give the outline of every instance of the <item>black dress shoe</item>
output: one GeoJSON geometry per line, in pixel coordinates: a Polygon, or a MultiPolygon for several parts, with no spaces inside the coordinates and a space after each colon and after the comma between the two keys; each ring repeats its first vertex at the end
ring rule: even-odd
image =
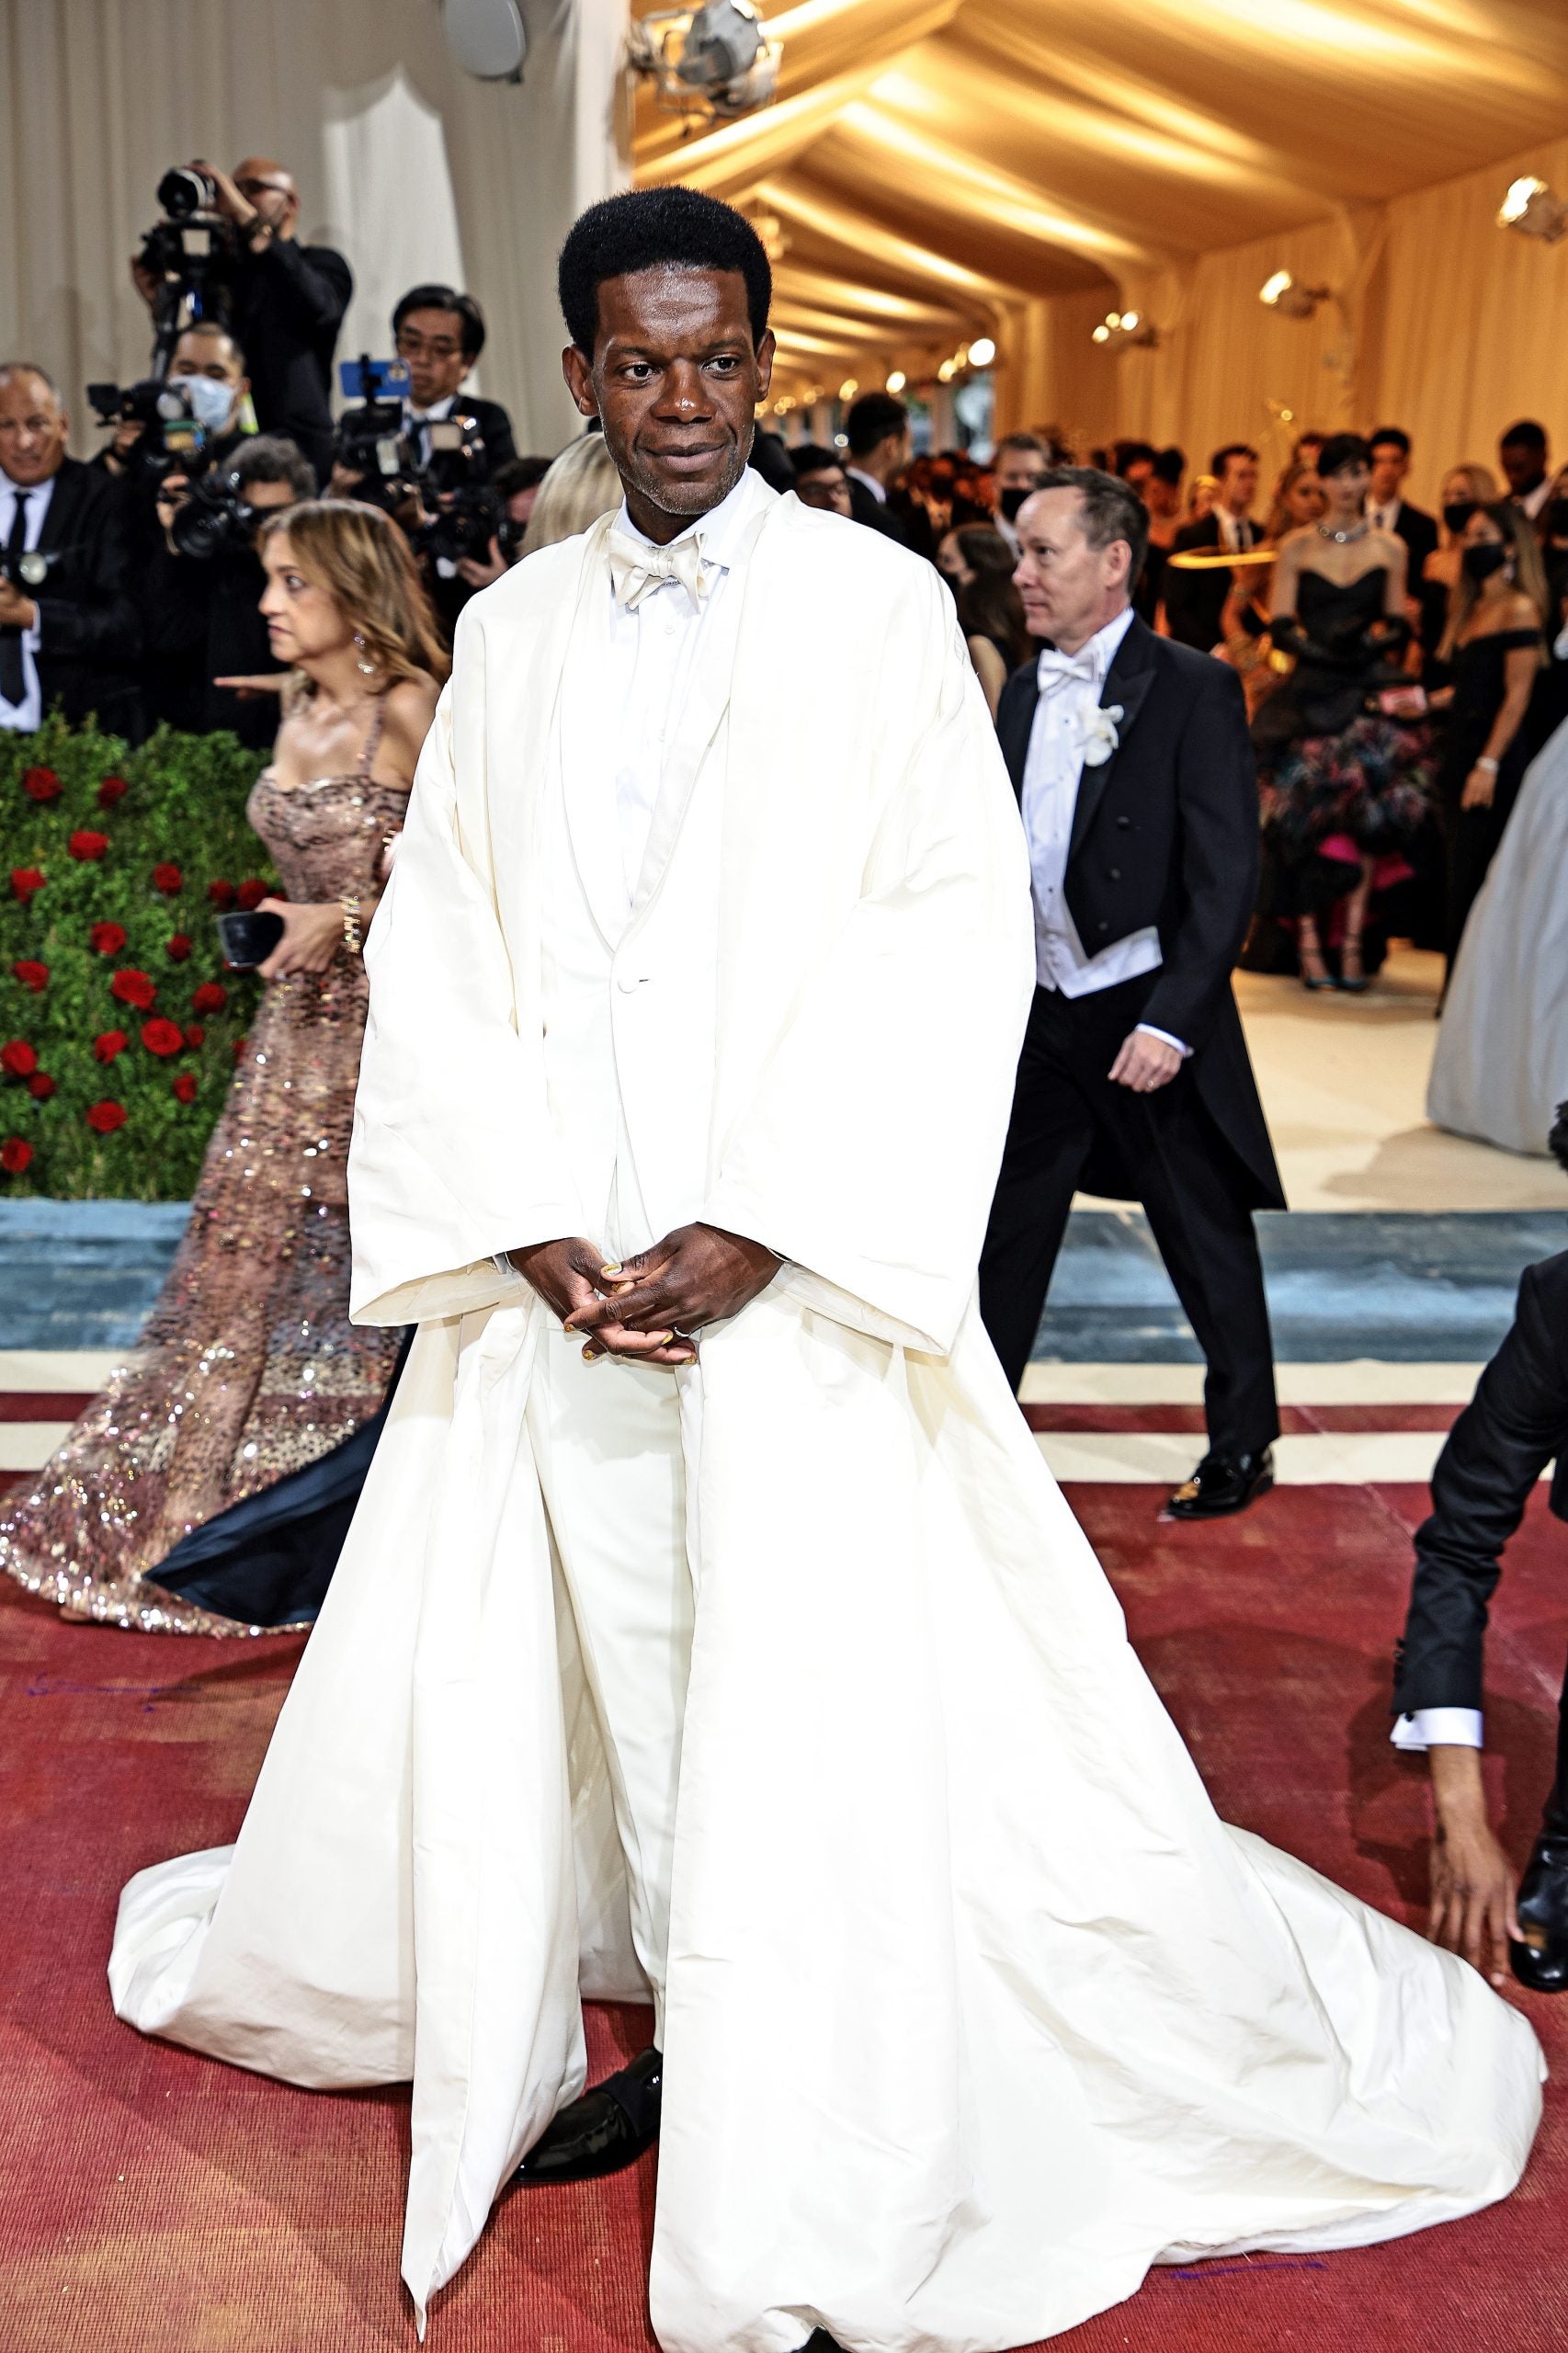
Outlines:
{"type": "Polygon", "coordinates": [[[600,2177],[632,2165],[659,2137],[663,2056],[651,2047],[625,2067],[568,2105],[555,2118],[518,2166],[514,2180],[535,2186],[582,2181],[600,2177]]]}
{"type": "Polygon", "coordinates": [[[1228,1457],[1210,1452],[1199,1462],[1192,1477],[1179,1487],[1169,1499],[1168,1509],[1172,1517],[1183,1519],[1205,1519],[1240,1512],[1274,1484],[1272,1452],[1266,1450],[1228,1457]]]}
{"type": "Polygon", "coordinates": [[[1568,1991],[1568,1838],[1543,1834],[1536,1842],[1519,1889],[1517,1911],[1521,1927],[1540,1941],[1527,1943],[1510,1941],[1509,1953],[1514,1974],[1523,1984],[1540,1992],[1568,1991]]]}

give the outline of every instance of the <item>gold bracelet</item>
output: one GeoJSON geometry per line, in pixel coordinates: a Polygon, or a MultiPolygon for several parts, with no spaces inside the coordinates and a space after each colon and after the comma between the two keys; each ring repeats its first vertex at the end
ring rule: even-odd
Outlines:
{"type": "Polygon", "coordinates": [[[363,934],[361,921],[361,901],[356,897],[345,897],[339,902],[342,909],[345,945],[350,955],[363,955],[363,934]]]}

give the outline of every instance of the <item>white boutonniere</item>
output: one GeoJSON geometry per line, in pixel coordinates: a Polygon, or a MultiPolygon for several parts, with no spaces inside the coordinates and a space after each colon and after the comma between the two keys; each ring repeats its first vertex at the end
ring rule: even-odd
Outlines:
{"type": "Polygon", "coordinates": [[[1110,706],[1104,708],[1096,708],[1085,714],[1081,723],[1082,757],[1084,765],[1096,767],[1105,764],[1119,747],[1119,735],[1117,724],[1124,716],[1123,706],[1110,706]]]}

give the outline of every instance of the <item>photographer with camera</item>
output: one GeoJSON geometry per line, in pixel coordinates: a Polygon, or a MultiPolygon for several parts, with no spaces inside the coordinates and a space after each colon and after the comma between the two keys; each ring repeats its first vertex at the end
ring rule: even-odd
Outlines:
{"type": "Polygon", "coordinates": [[[500,518],[484,557],[464,556],[458,561],[458,574],[471,592],[494,584],[520,558],[525,535],[543,482],[553,461],[538,456],[523,456],[499,468],[489,486],[500,510],[500,518]]]}
{"type": "Polygon", "coordinates": [[[331,369],[337,335],[352,293],[352,275],[343,256],[328,246],[303,246],[296,241],[300,202],[292,176],[276,161],[253,156],[239,165],[232,177],[203,160],[165,176],[158,195],[171,219],[153,232],[131,265],[132,278],[165,335],[170,296],[179,304],[186,275],[199,278],[203,312],[227,320],[250,358],[252,399],[262,431],[288,434],[310,460],[319,481],[326,480],[332,458],[331,369]],[[192,222],[207,241],[199,252],[192,247],[192,222]]]}
{"type": "Polygon", "coordinates": [[[131,564],[125,501],[119,487],[99,471],[65,455],[70,423],[54,383],[43,369],[27,361],[0,361],[0,728],[30,733],[57,704],[73,722],[95,713],[102,726],[139,742],[144,730],[135,669],[141,648],[138,609],[130,586],[131,564]]]}
{"type": "MultiPolygon", "coordinates": [[[[165,418],[155,414],[151,423],[143,414],[153,382],[129,388],[119,394],[121,412],[111,440],[90,463],[110,474],[134,482],[140,473],[158,477],[191,472],[179,443],[187,438],[199,450],[203,466],[223,465],[237,452],[245,433],[244,404],[251,390],[244,356],[232,334],[214,320],[202,318],[184,329],[175,346],[164,387],[181,390],[192,434],[165,434],[167,422],[183,427],[187,417],[165,418]]],[[[137,500],[133,526],[151,511],[152,499],[137,500]]]]}
{"type": "Polygon", "coordinates": [[[160,530],[143,575],[148,656],[143,677],[150,717],[192,732],[231,731],[254,748],[267,748],[277,731],[278,709],[273,684],[287,675],[272,657],[267,627],[258,608],[266,580],[255,542],[266,519],[315,495],[314,472],[297,446],[281,435],[243,438],[231,457],[191,483],[171,474],[161,487],[157,509],[160,530]]]}
{"type": "Polygon", "coordinates": [[[459,414],[472,418],[483,443],[483,464],[487,480],[517,456],[512,426],[504,406],[460,389],[481,356],[486,337],[484,316],[475,298],[443,284],[424,284],[408,290],[396,305],[392,321],[396,355],[408,365],[410,382],[410,422],[422,467],[431,467],[433,453],[429,426],[459,414]]]}

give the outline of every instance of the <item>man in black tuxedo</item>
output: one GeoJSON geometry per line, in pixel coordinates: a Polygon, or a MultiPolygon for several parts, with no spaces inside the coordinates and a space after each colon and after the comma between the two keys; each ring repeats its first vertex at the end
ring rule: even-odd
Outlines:
{"type": "Polygon", "coordinates": [[[1412,597],[1419,597],[1426,558],[1437,551],[1439,530],[1435,517],[1403,499],[1403,485],[1411,467],[1411,438],[1399,426],[1377,427],[1369,437],[1370,473],[1365,510],[1370,527],[1390,531],[1403,540],[1409,551],[1407,575],[1412,597]]]}
{"type": "MultiPolygon", "coordinates": [[[[1231,444],[1214,452],[1210,466],[1218,486],[1210,513],[1178,530],[1172,544],[1171,558],[1187,553],[1211,556],[1244,553],[1259,544],[1264,533],[1250,513],[1258,483],[1258,453],[1247,445],[1231,444]]],[[[1165,623],[1171,637],[1207,654],[1220,640],[1221,615],[1235,575],[1218,562],[1200,569],[1187,570],[1173,562],[1166,564],[1165,582],[1165,623]]]]}
{"type": "Polygon", "coordinates": [[[55,387],[44,370],[28,362],[0,363],[0,728],[30,733],[56,706],[74,722],[96,713],[102,726],[139,742],[143,730],[134,667],[141,648],[137,607],[131,592],[129,520],[123,486],[106,473],[66,456],[69,422],[55,387]]]}
{"type": "MultiPolygon", "coordinates": [[[[1568,1680],[1560,1704],[1555,1777],[1524,1880],[1517,1885],[1512,1865],[1489,1825],[1482,1770],[1483,1633],[1504,1551],[1547,1463],[1555,1462],[1549,1508],[1559,1520],[1568,1520],[1568,1251],[1527,1268],[1520,1282],[1515,1321],[1444,1445],[1432,1480],[1432,1513],[1415,1534],[1416,1565],[1404,1635],[1397,1650],[1394,1745],[1427,1752],[1437,1823],[1431,1858],[1431,1935],[1501,1984],[1509,1960],[1519,1981],[1541,1992],[1568,1990],[1568,1680]]],[[[1560,1105],[1551,1142],[1559,1162],[1568,1170],[1568,1108],[1560,1105]]]]}
{"type": "Polygon", "coordinates": [[[406,361],[410,372],[411,431],[418,445],[421,465],[431,464],[430,425],[458,415],[473,420],[484,444],[484,479],[491,480],[501,466],[513,462],[517,455],[510,418],[503,404],[461,390],[464,380],[480,359],[486,337],[486,324],[477,299],[444,284],[421,284],[405,292],[394,310],[392,324],[396,355],[406,361]]]}
{"type": "Polygon", "coordinates": [[[885,392],[862,393],[852,404],[845,420],[848,459],[846,470],[849,488],[851,515],[854,520],[880,531],[914,552],[922,552],[903,518],[888,504],[888,489],[908,464],[911,451],[908,408],[895,396],[885,392]]]}
{"type": "Polygon", "coordinates": [[[1270,1483],[1278,1423],[1268,1320],[1252,1211],[1285,1201],[1230,983],[1257,881],[1257,789],[1240,683],[1233,670],[1154,634],[1131,610],[1128,591],[1144,555],[1146,510],[1126,485],[1091,468],[1053,470],[1020,512],[1017,584],[1041,656],[1007,680],[997,729],[1028,836],[1035,905],[1038,985],[1029,1016],[1006,1152],[981,1264],[981,1311],[1005,1369],[1017,1387],[1030,1355],[1076,1187],[1137,1198],[1207,1360],[1208,1454],[1170,1506],[1179,1517],[1204,1518],[1241,1509],[1270,1483]]]}

